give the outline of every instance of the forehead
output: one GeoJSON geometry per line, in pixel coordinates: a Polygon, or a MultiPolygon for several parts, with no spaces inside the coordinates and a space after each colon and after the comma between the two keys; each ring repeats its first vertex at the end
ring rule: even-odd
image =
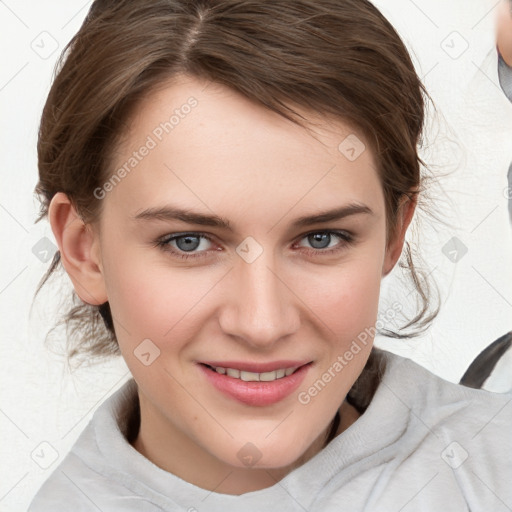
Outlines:
{"type": "MultiPolygon", "coordinates": [[[[147,96],[138,106],[129,119],[128,128],[116,150],[107,178],[124,168],[123,177],[108,195],[109,201],[132,213],[149,206],[181,201],[183,206],[207,206],[212,210],[222,210],[227,216],[251,209],[270,214],[268,203],[272,199],[282,205],[282,212],[297,204],[309,209],[331,207],[352,201],[373,204],[377,209],[382,201],[382,193],[373,155],[360,133],[341,121],[328,120],[323,116],[297,110],[309,120],[319,124],[309,132],[225,86],[182,75],[147,96]],[[237,211],[229,212],[231,204],[237,211]]],[[[273,209],[273,214],[279,214],[279,209],[273,209]]]]}

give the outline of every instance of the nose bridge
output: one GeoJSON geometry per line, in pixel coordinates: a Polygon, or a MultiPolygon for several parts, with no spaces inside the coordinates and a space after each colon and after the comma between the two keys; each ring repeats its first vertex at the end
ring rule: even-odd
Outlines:
{"type": "Polygon", "coordinates": [[[275,259],[271,251],[263,251],[256,259],[250,262],[242,257],[236,262],[232,277],[232,303],[222,325],[226,333],[242,338],[249,344],[261,347],[271,345],[283,337],[294,332],[297,328],[298,315],[293,309],[293,303],[290,299],[290,292],[283,282],[275,263],[275,259]]]}

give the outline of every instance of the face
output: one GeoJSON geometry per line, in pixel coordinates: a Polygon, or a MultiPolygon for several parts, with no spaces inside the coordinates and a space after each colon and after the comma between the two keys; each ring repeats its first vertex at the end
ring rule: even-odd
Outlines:
{"type": "Polygon", "coordinates": [[[394,264],[397,256],[387,251],[384,198],[371,151],[367,148],[355,159],[342,143],[348,135],[364,138],[340,121],[322,124],[310,132],[253,103],[230,89],[183,76],[149,97],[139,106],[114,154],[111,171],[120,178],[102,187],[102,215],[94,243],[100,277],[111,309],[121,352],[139,387],[142,421],[136,446],[157,464],[201,485],[200,471],[216,468],[218,477],[226,469],[253,474],[258,469],[292,468],[319,449],[333,417],[367,360],[373,339],[353,344],[360,334],[376,323],[381,278],[394,264]],[[236,370],[227,376],[207,368],[205,364],[236,370]],[[270,371],[300,366],[294,374],[284,376],[270,371]],[[318,217],[338,210],[330,219],[318,217]]]}

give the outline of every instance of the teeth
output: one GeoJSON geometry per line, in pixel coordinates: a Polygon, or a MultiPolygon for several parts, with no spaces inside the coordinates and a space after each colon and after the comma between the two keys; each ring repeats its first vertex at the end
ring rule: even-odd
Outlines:
{"type": "Polygon", "coordinates": [[[234,378],[240,378],[240,371],[236,369],[228,368],[227,370],[226,368],[227,375],[234,378]]]}
{"type": "Polygon", "coordinates": [[[251,372],[244,371],[240,371],[240,379],[244,381],[259,381],[260,379],[260,374],[251,372]]]}
{"type": "Polygon", "coordinates": [[[299,367],[295,367],[275,370],[275,371],[259,373],[238,370],[238,369],[218,367],[215,367],[215,371],[220,374],[239,379],[250,382],[251,381],[256,381],[269,382],[291,375],[299,367]]]}

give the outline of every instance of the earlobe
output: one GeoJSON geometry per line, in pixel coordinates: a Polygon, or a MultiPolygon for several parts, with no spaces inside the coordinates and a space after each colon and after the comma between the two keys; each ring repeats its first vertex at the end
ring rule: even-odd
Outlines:
{"type": "Polygon", "coordinates": [[[391,272],[398,261],[402,252],[403,247],[407,230],[413,217],[417,202],[417,193],[410,197],[403,196],[399,204],[399,212],[397,218],[397,224],[395,232],[395,235],[386,248],[386,254],[383,266],[382,277],[384,277],[391,272]]]}
{"type": "Polygon", "coordinates": [[[62,263],[73,284],[75,291],[82,301],[92,305],[98,305],[108,301],[101,265],[98,238],[89,225],[85,224],[77,213],[66,194],[59,191],[52,199],[49,209],[48,217],[60,251],[62,263]]]}

